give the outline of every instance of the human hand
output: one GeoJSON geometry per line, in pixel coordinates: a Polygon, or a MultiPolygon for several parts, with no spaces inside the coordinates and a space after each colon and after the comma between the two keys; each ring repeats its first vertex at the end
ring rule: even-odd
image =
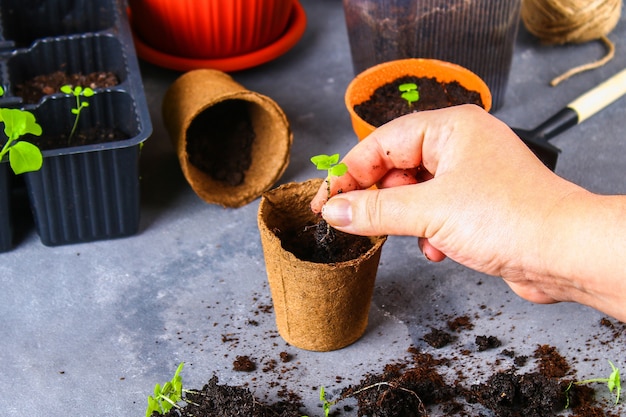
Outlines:
{"type": "Polygon", "coordinates": [[[311,203],[312,211],[319,212],[333,226],[345,232],[362,235],[412,235],[420,238],[420,247],[429,260],[438,261],[448,257],[475,270],[503,277],[517,294],[531,301],[545,303],[572,299],[565,283],[555,277],[544,256],[553,255],[551,220],[558,213],[560,205],[574,196],[590,194],[581,188],[559,177],[546,168],[505,124],[476,106],[459,106],[440,110],[415,113],[397,119],[381,127],[352,149],[343,160],[349,168],[348,174],[331,179],[331,200],[326,202],[327,191],[324,184],[311,203]],[[376,183],[380,189],[367,189],[376,183]]]}

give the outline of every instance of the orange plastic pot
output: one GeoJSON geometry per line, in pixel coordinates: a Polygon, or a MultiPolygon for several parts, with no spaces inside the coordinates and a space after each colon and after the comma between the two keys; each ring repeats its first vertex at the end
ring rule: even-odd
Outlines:
{"type": "Polygon", "coordinates": [[[286,29],[295,0],[128,0],[133,18],[133,28],[137,34],[146,44],[155,49],[176,56],[209,59],[242,55],[264,47],[279,38],[286,29]]]}
{"type": "Polygon", "coordinates": [[[376,89],[403,76],[432,77],[441,82],[449,82],[456,81],[469,90],[478,92],[487,111],[491,110],[492,100],[491,93],[487,85],[479,76],[467,69],[458,65],[443,61],[432,59],[419,59],[415,58],[391,61],[374,66],[357,75],[348,86],[345,95],[345,104],[350,115],[354,132],[361,141],[376,129],[375,127],[361,118],[354,110],[354,106],[359,104],[369,99],[376,89]]]}

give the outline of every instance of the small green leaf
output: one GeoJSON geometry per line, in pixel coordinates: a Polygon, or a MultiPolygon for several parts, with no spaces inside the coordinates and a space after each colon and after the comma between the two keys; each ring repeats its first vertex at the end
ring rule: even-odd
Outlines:
{"type": "Polygon", "coordinates": [[[417,85],[414,83],[405,83],[400,85],[399,85],[398,89],[402,92],[417,90],[417,85]]]}
{"type": "Polygon", "coordinates": [[[43,163],[43,157],[41,152],[38,147],[28,142],[22,141],[18,141],[10,148],[9,157],[9,164],[16,175],[27,172],[36,171],[40,169],[43,163]]]}
{"type": "Polygon", "coordinates": [[[616,405],[619,401],[621,389],[621,381],[619,369],[610,361],[609,362],[612,369],[612,373],[610,375],[608,379],[607,385],[610,392],[616,391],[616,405]]]}
{"type": "Polygon", "coordinates": [[[92,88],[86,87],[83,92],[83,96],[86,97],[90,97],[94,95],[95,94],[92,88]]]}
{"type": "Polygon", "coordinates": [[[335,154],[331,155],[320,154],[320,155],[313,156],[310,160],[316,166],[318,170],[328,170],[339,161],[339,154],[335,154]]]}
{"type": "Polygon", "coordinates": [[[60,91],[66,94],[73,94],[73,91],[71,85],[62,85],[64,86],[60,87],[60,91]]]}
{"type": "Polygon", "coordinates": [[[348,171],[348,167],[345,163],[341,163],[334,166],[329,169],[329,174],[333,176],[337,176],[338,177],[343,175],[348,171]]]}

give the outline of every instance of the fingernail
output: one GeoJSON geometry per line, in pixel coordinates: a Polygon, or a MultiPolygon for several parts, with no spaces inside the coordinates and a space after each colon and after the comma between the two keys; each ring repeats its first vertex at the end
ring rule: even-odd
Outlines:
{"type": "Polygon", "coordinates": [[[330,225],[340,227],[351,225],[352,219],[352,212],[349,200],[342,198],[336,197],[331,199],[322,207],[322,216],[330,225]]]}

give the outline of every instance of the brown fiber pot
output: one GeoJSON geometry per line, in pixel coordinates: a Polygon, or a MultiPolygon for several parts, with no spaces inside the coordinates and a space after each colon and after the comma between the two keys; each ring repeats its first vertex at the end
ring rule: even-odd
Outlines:
{"type": "MultiPolygon", "coordinates": [[[[271,188],[284,172],[288,164],[293,137],[288,120],[280,107],[268,97],[247,89],[233,80],[229,75],[221,71],[209,69],[200,69],[188,72],[179,77],[166,92],[163,103],[163,113],[164,123],[174,144],[184,176],[197,195],[205,201],[227,207],[239,207],[249,203],[271,188]],[[187,131],[192,122],[204,112],[211,111],[211,107],[227,101],[239,101],[244,103],[255,134],[251,152],[251,164],[245,175],[243,183],[235,186],[216,180],[190,162],[187,150],[187,131]]],[[[213,132],[206,130],[206,141],[216,140],[213,132]]]]}
{"type": "Polygon", "coordinates": [[[329,351],[342,348],[354,342],[362,336],[367,326],[369,309],[372,297],[379,260],[385,236],[371,238],[374,244],[368,252],[353,260],[330,264],[316,263],[302,260],[283,248],[275,230],[296,230],[317,219],[308,206],[322,180],[310,180],[302,183],[289,183],[264,193],[258,210],[258,222],[278,330],[283,339],[292,345],[302,349],[317,351],[329,351]]]}

